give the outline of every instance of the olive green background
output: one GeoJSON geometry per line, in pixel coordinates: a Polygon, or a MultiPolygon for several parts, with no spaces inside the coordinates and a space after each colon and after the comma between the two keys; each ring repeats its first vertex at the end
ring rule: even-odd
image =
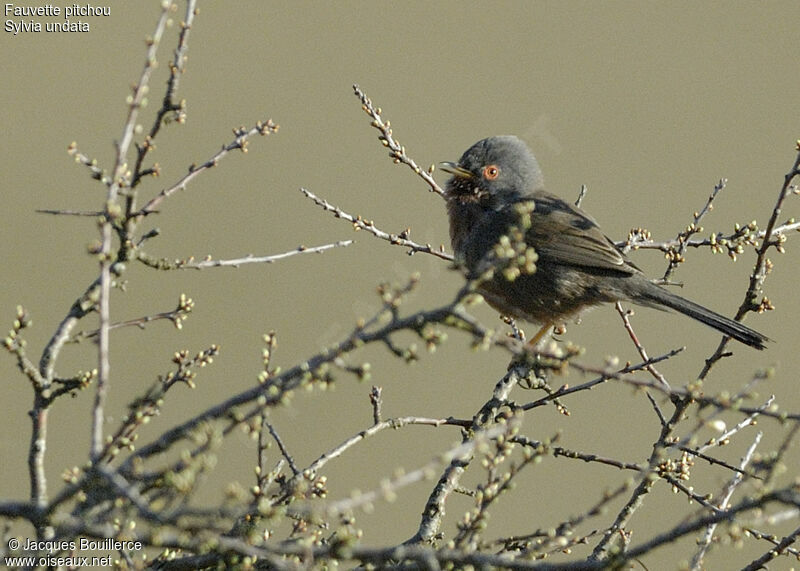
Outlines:
{"type": "MultiPolygon", "coordinates": [[[[172,309],[183,291],[197,302],[195,310],[181,332],[163,322],[113,333],[108,431],[115,427],[128,402],[170,369],[172,352],[221,344],[221,356],[197,378],[198,389],[174,389],[161,416],[141,433],[145,439],[213,403],[253,385],[261,367],[262,333],[277,330],[276,364],[289,365],[344,337],[359,317],[367,317],[380,305],[374,289],[382,281],[402,282],[418,271],[422,279],[403,312],[449,303],[463,279],[440,260],[391,246],[325,213],[299,194],[300,185],[391,233],[410,227],[415,241],[449,245],[443,202],[406,168],[393,166],[350,87],[358,82],[381,108],[410,155],[422,165],[457,159],[474,140],[494,134],[516,133],[532,145],[551,191],[573,199],[583,183],[589,187],[583,205],[615,240],[640,225],[665,240],[684,228],[722,176],[730,182],[704,223],[705,234],[755,219],[765,226],[800,136],[797,100],[797,3],[428,3],[252,3],[203,2],[189,41],[189,65],[178,95],[187,100],[188,122],[163,129],[152,157],[162,168],[161,177],[144,183],[139,192],[151,197],[232,139],[231,129],[270,117],[282,127],[277,135],[251,140],[248,154],[234,153],[168,201],[144,223],[163,232],[147,246],[151,254],[170,258],[263,255],[350,238],[353,246],[267,265],[169,273],[129,265],[127,293],[114,292],[111,317],[121,320],[172,309]]],[[[155,28],[157,2],[110,2],[112,16],[90,19],[91,33],[2,35],[1,171],[2,175],[0,323],[9,329],[18,303],[30,310],[35,326],[24,334],[36,359],[54,327],[97,272],[85,248],[99,236],[94,219],[37,215],[35,208],[99,209],[105,190],[65,153],[70,142],[108,169],[126,113],[125,99],[142,68],[145,38],[155,28]]],[[[472,352],[466,337],[452,332],[443,348],[408,367],[377,346],[358,353],[352,362],[370,361],[374,384],[384,387],[384,416],[472,417],[506,369],[508,355],[499,350],[472,352]]],[[[635,462],[646,460],[659,425],[644,394],[608,384],[569,399],[570,418],[542,408],[526,418],[525,433],[541,440],[559,432],[563,446],[635,462]]],[[[526,472],[517,489],[494,509],[490,535],[532,532],[582,512],[629,476],[611,468],[552,457],[526,472]]],[[[737,356],[719,365],[707,385],[709,392],[738,390],[756,369],[775,364],[778,375],[758,388],[762,400],[774,392],[781,407],[797,412],[797,244],[792,235],[766,287],[778,310],[746,322],[776,340],[764,353],[731,344],[737,356]]],[[[332,391],[301,394],[271,417],[301,466],[371,423],[368,387],[343,374],[332,391]]],[[[410,427],[377,436],[327,466],[332,499],[375,487],[398,467],[414,470],[460,439],[457,429],[410,427]]],[[[7,356],[0,359],[0,498],[26,498],[31,387],[7,356]]],[[[680,316],[641,309],[633,324],[652,356],[689,343],[683,355],[659,367],[677,387],[694,379],[720,336],[680,316]]],[[[674,278],[686,282],[681,294],[731,315],[740,304],[754,256],[748,251],[737,263],[705,251],[692,251],[674,278]]],[[[86,459],[92,389],[53,408],[46,466],[52,495],[62,471],[86,459]]],[[[402,490],[397,501],[357,517],[368,544],[404,540],[413,533],[432,482],[402,490]]],[[[565,338],[586,347],[584,362],[601,365],[608,354],[639,361],[614,309],[606,307],[587,313],[565,338]]],[[[217,499],[228,480],[253,485],[254,445],[238,431],[226,441],[215,476],[203,486],[207,498],[217,499]]],[[[680,520],[687,501],[661,486],[633,521],[634,544],[680,520]]],[[[163,90],[165,70],[175,44],[175,28],[164,41],[143,122],[148,129],[163,90]]],[[[66,348],[56,369],[64,377],[95,366],[93,347],[88,343],[66,348]]],[[[675,567],[693,553],[690,541],[644,559],[650,569],[675,567]]],[[[729,473],[697,465],[696,492],[716,491],[729,473]]],[[[634,253],[634,261],[656,277],[666,265],[659,252],[634,253]]],[[[755,434],[744,431],[722,455],[735,463],[755,434]]],[[[447,534],[471,500],[456,496],[448,506],[447,534]]],[[[774,448],[784,429],[764,420],[764,451],[774,448]]],[[[751,543],[732,560],[737,566],[768,547],[751,543]]],[[[486,324],[503,326],[486,305],[473,310],[486,324]]],[[[796,199],[788,200],[784,219],[800,212],[796,199]]],[[[540,396],[517,390],[518,401],[540,396]]],[[[580,383],[574,372],[562,382],[580,383]]]]}

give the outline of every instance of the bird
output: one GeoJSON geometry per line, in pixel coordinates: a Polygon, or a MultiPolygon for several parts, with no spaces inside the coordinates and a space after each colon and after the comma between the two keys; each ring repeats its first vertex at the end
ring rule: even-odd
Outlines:
{"type": "Polygon", "coordinates": [[[470,280],[476,280],[478,291],[490,305],[504,315],[542,325],[541,331],[529,342],[534,344],[554,325],[579,314],[583,309],[600,304],[626,301],[643,306],[673,310],[699,321],[748,346],[763,350],[768,337],[740,323],[675,294],[650,280],[602,231],[595,220],[581,209],[544,190],[544,181],[538,162],[526,144],[515,135],[486,137],[467,149],[458,161],[442,163],[442,170],[452,175],[444,187],[451,243],[456,262],[470,280]]]}

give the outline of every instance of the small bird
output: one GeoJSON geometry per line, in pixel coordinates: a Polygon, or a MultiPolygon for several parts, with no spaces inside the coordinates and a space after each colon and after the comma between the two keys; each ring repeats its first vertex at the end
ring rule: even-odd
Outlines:
{"type": "Polygon", "coordinates": [[[761,350],[769,339],[757,331],[677,295],[650,281],[600,229],[594,219],[577,207],[544,190],[543,178],[537,161],[524,142],[513,136],[495,136],[478,141],[465,152],[457,163],[443,163],[443,170],[453,175],[447,182],[445,194],[450,227],[450,237],[456,260],[465,270],[469,279],[476,279],[499,265],[497,252],[512,249],[514,261],[520,252],[527,268],[518,268],[514,271],[493,271],[492,276],[479,284],[478,290],[490,305],[503,314],[543,325],[541,331],[530,343],[535,343],[554,323],[559,323],[587,307],[606,302],[628,301],[645,306],[673,309],[705,324],[738,341],[761,350]],[[522,250],[514,251],[511,241],[515,235],[524,241],[522,250]]]}

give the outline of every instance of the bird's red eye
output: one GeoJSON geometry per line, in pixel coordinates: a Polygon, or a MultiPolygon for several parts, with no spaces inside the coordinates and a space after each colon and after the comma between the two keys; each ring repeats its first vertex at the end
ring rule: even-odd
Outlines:
{"type": "Polygon", "coordinates": [[[482,172],[483,176],[486,180],[494,180],[498,177],[499,173],[499,168],[495,165],[489,165],[484,168],[482,172]]]}

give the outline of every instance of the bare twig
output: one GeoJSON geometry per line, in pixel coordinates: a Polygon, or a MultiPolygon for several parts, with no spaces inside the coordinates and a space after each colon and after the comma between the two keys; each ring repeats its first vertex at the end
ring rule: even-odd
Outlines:
{"type": "Polygon", "coordinates": [[[395,429],[407,426],[421,425],[437,428],[441,426],[448,425],[463,427],[469,425],[468,421],[449,418],[430,418],[411,416],[404,416],[380,421],[354,435],[319,457],[304,470],[312,473],[317,472],[330,461],[340,456],[355,445],[367,438],[387,429],[395,429]]]}
{"type": "Polygon", "coordinates": [[[669,263],[662,278],[663,281],[668,281],[670,277],[675,270],[684,260],[683,256],[687,247],[687,241],[693,235],[702,231],[700,224],[705,215],[713,209],[713,202],[719,193],[726,187],[727,179],[721,179],[715,186],[703,208],[698,212],[693,213],[693,222],[676,237],[677,247],[670,248],[668,254],[669,263]]]}
{"type": "Polygon", "coordinates": [[[620,302],[616,302],[615,306],[619,314],[623,321],[624,326],[637,350],[644,362],[648,362],[645,368],[656,380],[660,382],[669,390],[669,384],[664,376],[649,362],[649,358],[647,352],[634,331],[630,319],[633,310],[625,310],[620,302]]]}
{"type": "Polygon", "coordinates": [[[329,503],[321,511],[331,516],[345,513],[362,506],[373,503],[382,498],[392,498],[398,490],[409,485],[432,478],[437,468],[444,464],[469,462],[476,449],[482,446],[487,442],[509,432],[511,423],[504,425],[496,425],[476,433],[469,439],[441,454],[423,466],[391,479],[383,483],[380,489],[360,494],[351,498],[329,503]]]}
{"type": "MultiPolygon", "coordinates": [[[[767,256],[768,249],[774,246],[780,251],[782,242],[781,238],[785,238],[784,234],[779,234],[777,241],[772,238],[785,200],[791,192],[792,182],[800,173],[800,141],[797,145],[798,154],[790,171],[785,175],[783,184],[778,194],[776,202],[764,233],[764,237],[761,245],[757,250],[756,260],[750,276],[749,284],[743,301],[733,319],[740,321],[751,311],[759,311],[761,304],[756,302],[757,297],[761,294],[766,277],[772,265],[767,256]]],[[[714,364],[725,355],[725,349],[730,338],[724,336],[714,353],[707,360],[698,378],[703,379],[707,376],[714,364]]]]}
{"type": "Polygon", "coordinates": [[[588,187],[584,184],[582,184],[580,189],[579,194],[575,202],[575,205],[580,208],[581,205],[587,193],[588,187]]]}
{"type": "Polygon", "coordinates": [[[203,269],[217,267],[230,267],[237,268],[243,265],[257,263],[264,263],[268,264],[301,254],[318,254],[334,248],[346,247],[352,244],[354,240],[344,240],[318,246],[308,247],[302,245],[292,250],[283,253],[263,256],[254,256],[250,254],[239,259],[216,260],[209,257],[197,262],[193,257],[188,259],[171,261],[166,259],[153,259],[141,252],[136,257],[146,265],[157,269],[166,270],[203,269]]]}
{"type": "Polygon", "coordinates": [[[513,442],[535,449],[541,449],[546,453],[551,453],[555,458],[562,457],[581,460],[584,462],[594,462],[614,467],[623,470],[629,470],[639,472],[644,471],[644,466],[638,464],[626,462],[612,458],[605,457],[590,453],[581,452],[530,439],[523,436],[516,436],[509,439],[513,442]]]}
{"type": "Polygon", "coordinates": [[[390,156],[396,164],[405,164],[424,180],[432,192],[444,197],[444,192],[439,186],[433,178],[434,165],[431,165],[427,170],[423,170],[417,163],[406,154],[406,149],[393,136],[392,130],[389,121],[384,121],[381,116],[381,108],[375,107],[369,97],[362,91],[358,85],[353,85],[354,93],[361,101],[363,110],[373,119],[371,125],[381,133],[379,139],[383,145],[390,150],[390,156]]]}
{"type": "MultiPolygon", "coordinates": [[[[717,508],[724,511],[728,506],[732,496],[743,480],[743,474],[762,438],[763,433],[759,432],[751,445],[746,452],[740,463],[737,471],[725,487],[722,495],[717,503],[717,508]]],[[[699,548],[692,559],[691,565],[691,569],[696,570],[702,569],[705,556],[710,548],[717,525],[717,523],[712,523],[706,529],[703,535],[699,541],[699,548]]]]}
{"type": "Polygon", "coordinates": [[[387,241],[395,245],[409,248],[409,254],[413,254],[417,252],[427,253],[448,261],[453,261],[453,256],[445,252],[442,245],[438,250],[434,248],[429,244],[421,245],[409,239],[408,236],[410,232],[408,229],[398,234],[391,234],[383,231],[376,227],[372,221],[363,219],[359,216],[355,216],[348,213],[320,198],[310,191],[304,188],[300,188],[303,194],[325,210],[333,213],[335,217],[340,218],[352,223],[355,230],[364,230],[379,238],[387,241]]]}
{"type": "Polygon", "coordinates": [[[36,209],[35,212],[44,214],[59,215],[71,216],[86,217],[98,217],[103,215],[103,213],[99,211],[83,211],[64,209],[36,209]]]}
{"type": "MultiPolygon", "coordinates": [[[[445,512],[445,504],[448,497],[458,486],[462,475],[473,459],[471,448],[468,453],[452,459],[441,475],[426,503],[420,524],[415,534],[403,543],[409,544],[430,542],[438,532],[445,512]]],[[[469,444],[474,445],[474,432],[484,430],[495,422],[495,416],[498,409],[506,404],[511,391],[516,384],[528,374],[529,370],[522,365],[511,366],[507,374],[495,385],[492,397],[473,418],[471,430],[466,433],[462,441],[462,446],[469,444]]]]}
{"type": "Polygon", "coordinates": [[[144,68],[136,85],[128,109],[128,116],[121,136],[117,143],[117,150],[111,183],[108,189],[104,211],[104,221],[101,226],[99,302],[99,306],[98,373],[96,384],[96,394],[93,408],[90,453],[91,462],[99,460],[103,445],[103,427],[110,372],[109,348],[110,299],[112,254],[112,222],[119,214],[118,196],[121,188],[129,185],[128,164],[128,151],[133,138],[135,126],[142,103],[148,88],[151,75],[156,66],[156,56],[172,6],[172,2],[165,2],[156,28],[148,47],[144,68]]]}
{"type": "MultiPolygon", "coordinates": [[[[177,120],[182,124],[185,103],[181,101],[177,102],[174,101],[182,74],[185,70],[188,46],[188,39],[197,11],[197,0],[187,0],[184,20],[181,23],[181,29],[172,61],[169,66],[170,74],[161,107],[157,113],[150,130],[143,143],[137,146],[137,157],[130,188],[136,188],[144,176],[150,174],[158,174],[158,166],[142,171],[143,162],[147,155],[153,148],[152,144],[165,122],[165,118],[173,113],[177,114],[177,120]]],[[[131,194],[126,205],[126,214],[130,217],[135,207],[135,195],[131,194]]]]}
{"type": "MultiPolygon", "coordinates": [[[[748,224],[738,225],[739,229],[730,234],[714,233],[709,238],[699,239],[688,239],[682,242],[685,248],[701,248],[708,247],[715,251],[722,251],[722,248],[726,248],[730,257],[733,258],[735,254],[740,254],[742,250],[738,247],[742,241],[754,245],[756,240],[763,240],[767,235],[766,230],[751,230],[748,224]]],[[[637,231],[632,233],[628,240],[614,242],[617,246],[625,250],[634,249],[655,249],[668,253],[675,248],[680,246],[681,242],[677,239],[657,241],[644,237],[642,232],[637,231]]],[[[793,232],[800,230],[800,222],[790,221],[783,224],[777,225],[772,231],[770,235],[771,240],[779,239],[793,232]]]]}
{"type": "Polygon", "coordinates": [[[273,425],[267,420],[267,416],[263,415],[263,425],[266,427],[280,449],[281,453],[288,463],[292,472],[296,477],[300,472],[300,471],[291,455],[273,425]]]}
{"type": "Polygon", "coordinates": [[[199,165],[191,165],[187,173],[171,186],[163,190],[138,211],[134,216],[143,216],[155,212],[163,200],[167,198],[179,190],[185,189],[188,184],[201,173],[215,166],[232,151],[238,149],[246,153],[248,140],[257,134],[264,136],[277,132],[280,127],[269,119],[264,122],[260,121],[250,128],[241,127],[233,130],[235,137],[233,141],[224,146],[209,159],[199,165]]]}
{"type": "MultiPolygon", "coordinates": [[[[179,299],[179,303],[176,309],[169,311],[109,324],[109,330],[135,326],[144,329],[146,324],[161,320],[167,320],[172,321],[178,329],[181,329],[183,323],[191,312],[194,306],[194,301],[183,293],[179,299]]],[[[82,331],[75,333],[69,340],[69,342],[78,342],[96,337],[100,334],[98,329],[88,332],[82,331]]]]}
{"type": "Polygon", "coordinates": [[[373,386],[370,392],[369,398],[373,413],[373,421],[377,426],[382,420],[382,387],[378,386],[373,386]]]}

